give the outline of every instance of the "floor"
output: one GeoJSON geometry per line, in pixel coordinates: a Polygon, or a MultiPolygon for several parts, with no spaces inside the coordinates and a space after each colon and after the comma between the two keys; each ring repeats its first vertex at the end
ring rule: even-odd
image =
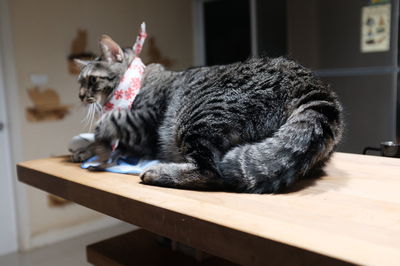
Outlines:
{"type": "Polygon", "coordinates": [[[133,230],[137,228],[132,225],[124,223],[116,226],[88,234],[45,247],[39,248],[28,252],[7,254],[9,255],[0,256],[0,266],[84,266],[91,265],[86,262],[85,247],[90,244],[133,230]]]}

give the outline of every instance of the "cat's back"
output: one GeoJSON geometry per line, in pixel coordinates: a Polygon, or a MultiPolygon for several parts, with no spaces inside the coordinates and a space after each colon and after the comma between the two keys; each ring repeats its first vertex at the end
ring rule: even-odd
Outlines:
{"type": "Polygon", "coordinates": [[[201,67],[183,72],[180,87],[174,102],[179,110],[183,109],[179,115],[184,117],[193,112],[197,113],[214,110],[214,114],[220,113],[231,114],[231,119],[239,118],[251,121],[255,120],[260,121],[271,120],[281,123],[291,111],[293,103],[304,95],[314,90],[321,90],[329,93],[329,88],[315,78],[311,71],[295,62],[284,58],[270,58],[265,57],[249,59],[243,62],[223,66],[201,67]],[[274,111],[274,116],[270,113],[274,111]]]}
{"type": "Polygon", "coordinates": [[[253,58],[244,62],[221,66],[203,67],[190,69],[181,73],[176,82],[177,90],[169,106],[164,124],[160,133],[162,137],[162,143],[174,142],[169,146],[178,147],[191,136],[197,137],[202,136],[209,136],[213,138],[219,138],[218,142],[228,142],[226,149],[239,144],[255,142],[270,137],[283,125],[304,96],[322,92],[326,98],[330,98],[330,90],[313,76],[312,72],[293,61],[282,58],[253,58]]]}
{"type": "Polygon", "coordinates": [[[262,57],[258,58],[252,58],[245,61],[227,65],[193,68],[182,72],[182,80],[185,85],[181,87],[185,90],[184,96],[191,96],[195,97],[199,92],[207,92],[209,95],[220,94],[222,90],[225,93],[234,95],[235,93],[242,97],[247,97],[247,95],[258,95],[262,94],[266,97],[295,97],[297,93],[304,93],[309,89],[313,89],[309,85],[319,84],[319,81],[316,79],[311,71],[294,61],[281,57],[275,58],[262,57]]]}

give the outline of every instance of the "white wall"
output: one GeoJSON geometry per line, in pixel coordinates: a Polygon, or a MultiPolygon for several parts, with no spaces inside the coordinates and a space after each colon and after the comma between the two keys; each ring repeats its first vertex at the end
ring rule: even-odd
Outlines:
{"type": "Polygon", "coordinates": [[[2,195],[8,200],[2,201],[8,208],[8,212],[4,214],[8,220],[7,225],[3,224],[1,229],[6,230],[8,237],[0,238],[7,247],[1,252],[15,251],[17,247],[15,243],[18,234],[18,247],[24,247],[29,243],[28,238],[29,234],[27,229],[29,220],[26,210],[26,190],[24,186],[16,182],[16,178],[15,163],[21,159],[21,154],[23,144],[20,136],[19,101],[19,95],[16,83],[16,77],[14,57],[14,51],[11,38],[11,31],[8,0],[0,0],[0,44],[1,62],[2,86],[4,86],[0,97],[2,101],[2,106],[6,111],[5,118],[3,112],[3,117],[5,124],[5,136],[8,147],[5,147],[4,155],[7,159],[3,161],[3,168],[4,180],[2,180],[2,189],[9,190],[2,195]],[[14,197],[15,192],[19,197],[14,197]],[[13,208],[13,213],[9,211],[13,208]],[[15,230],[18,226],[18,232],[15,230]]]}
{"type": "MultiPolygon", "coordinates": [[[[84,113],[78,102],[76,76],[68,74],[66,57],[69,55],[71,42],[75,36],[78,28],[88,29],[89,39],[89,51],[98,52],[97,38],[104,33],[108,34],[122,46],[131,46],[135,39],[140,22],[146,21],[149,34],[155,37],[162,53],[175,61],[174,69],[182,69],[192,65],[192,47],[191,2],[187,0],[113,0],[73,0],[65,1],[43,0],[13,0],[9,2],[11,13],[11,21],[20,99],[20,116],[22,140],[24,144],[22,153],[24,160],[63,154],[67,153],[67,144],[71,137],[85,130],[81,123],[84,113]],[[28,122],[25,117],[25,108],[32,105],[26,90],[33,85],[30,80],[30,74],[46,74],[49,78],[48,86],[54,89],[59,93],[62,103],[75,105],[70,114],[64,120],[35,123],[28,122]]],[[[102,215],[77,205],[71,205],[61,208],[52,208],[48,206],[46,193],[29,187],[27,197],[29,213],[29,225],[30,239],[37,239],[52,232],[76,226],[86,222],[92,222],[97,219],[103,219],[102,215]]],[[[147,48],[145,44],[143,58],[145,62],[147,48]]]]}
{"type": "Polygon", "coordinates": [[[16,225],[15,198],[13,184],[13,177],[11,169],[11,159],[9,137],[9,125],[6,113],[5,87],[3,67],[4,59],[0,50],[0,123],[2,123],[0,130],[0,256],[7,253],[17,250],[17,232],[16,225]]]}

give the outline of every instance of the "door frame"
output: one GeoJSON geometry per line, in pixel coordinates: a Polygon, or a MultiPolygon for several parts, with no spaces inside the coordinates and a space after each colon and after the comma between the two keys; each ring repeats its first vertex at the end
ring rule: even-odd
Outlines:
{"type": "Polygon", "coordinates": [[[23,160],[23,146],[21,134],[21,121],[22,117],[20,109],[21,105],[17,81],[14,52],[14,48],[12,38],[12,31],[10,13],[9,0],[0,0],[0,70],[2,77],[0,87],[0,97],[4,102],[3,108],[5,113],[4,122],[5,125],[3,130],[6,140],[6,153],[10,154],[5,166],[8,173],[8,188],[11,192],[11,196],[10,200],[13,206],[12,218],[13,222],[11,233],[13,239],[9,239],[10,246],[9,251],[26,250],[31,249],[30,233],[29,210],[27,198],[27,187],[17,181],[16,167],[16,163],[23,160]]]}
{"type": "MultiPolygon", "coordinates": [[[[193,34],[193,40],[194,62],[194,66],[204,66],[206,61],[205,52],[204,12],[203,5],[204,2],[218,1],[216,0],[192,0],[193,34]]],[[[251,55],[254,57],[258,55],[257,36],[257,4],[257,0],[248,0],[250,7],[249,6],[250,14],[249,13],[250,21],[251,47],[251,55]]]]}

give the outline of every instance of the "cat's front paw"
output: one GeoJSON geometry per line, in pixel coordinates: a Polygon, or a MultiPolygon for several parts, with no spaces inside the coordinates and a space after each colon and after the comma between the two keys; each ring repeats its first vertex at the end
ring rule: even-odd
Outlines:
{"type": "Polygon", "coordinates": [[[85,149],[79,149],[72,152],[71,157],[72,162],[77,162],[75,163],[82,162],[88,159],[94,155],[91,149],[83,148],[85,149]]]}
{"type": "Polygon", "coordinates": [[[72,138],[68,146],[68,149],[71,153],[71,160],[74,162],[81,162],[93,156],[93,152],[90,148],[91,146],[94,142],[94,135],[90,133],[83,133],[72,138]]]}

